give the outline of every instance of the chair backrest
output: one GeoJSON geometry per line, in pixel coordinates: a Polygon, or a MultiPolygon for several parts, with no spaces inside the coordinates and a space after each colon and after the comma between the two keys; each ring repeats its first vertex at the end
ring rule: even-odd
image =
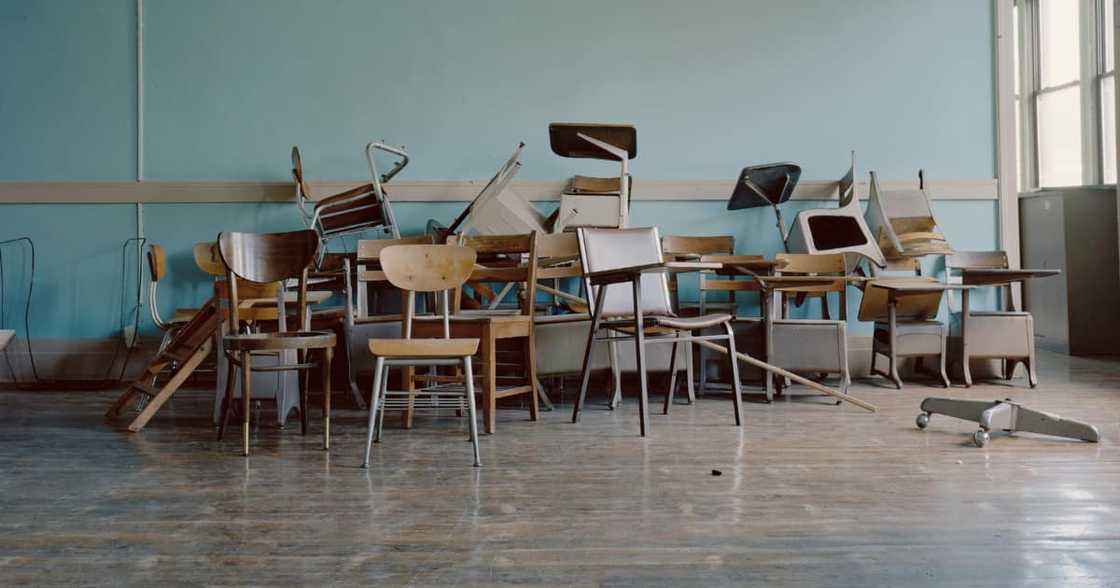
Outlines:
{"type": "MultiPolygon", "coordinates": [[[[533,232],[527,234],[513,235],[453,235],[448,238],[449,244],[471,248],[477,253],[476,268],[471,277],[471,282],[498,282],[523,284],[524,291],[520,301],[520,314],[530,316],[534,315],[538,258],[536,249],[537,233],[533,232]]],[[[460,310],[462,305],[462,288],[460,287],[456,295],[455,310],[460,310]]]]}
{"type": "MultiPolygon", "coordinates": [[[[579,228],[578,233],[581,261],[586,273],[662,262],[661,240],[656,227],[650,228],[611,229],[579,228]]],[[[641,276],[640,280],[642,313],[648,316],[672,316],[672,306],[666,273],[648,273],[641,276]]],[[[628,284],[610,284],[603,296],[602,318],[631,316],[635,314],[632,286],[628,284]]],[[[585,285],[593,311],[598,292],[598,286],[593,288],[587,279],[585,285]]]]}
{"type": "Polygon", "coordinates": [[[419,235],[421,236],[407,237],[396,239],[381,239],[359,240],[357,243],[357,263],[360,265],[374,263],[379,263],[379,258],[382,251],[387,248],[392,246],[407,245],[430,245],[434,243],[432,235],[419,235]]]}
{"type": "Polygon", "coordinates": [[[387,280],[406,294],[402,310],[402,325],[405,339],[411,338],[412,322],[415,310],[415,292],[441,292],[444,338],[450,338],[448,297],[451,291],[460,288],[474,270],[477,254],[472,248],[449,245],[431,245],[416,244],[390,246],[380,252],[381,267],[387,280]]]}
{"type": "MultiPolygon", "coordinates": [[[[778,275],[832,275],[843,276],[846,272],[845,255],[840,253],[828,254],[798,254],[782,253],[775,256],[776,260],[786,261],[786,265],[774,271],[778,275]]],[[[807,294],[841,292],[846,292],[847,283],[841,279],[828,284],[778,289],[787,293],[803,293],[807,294]]]]}
{"type": "Polygon", "coordinates": [[[166,255],[165,250],[162,245],[154,244],[149,247],[147,255],[151,281],[156,284],[166,276],[166,255]]]}
{"type": "Polygon", "coordinates": [[[734,236],[689,236],[669,235],[662,238],[662,250],[666,257],[695,259],[704,255],[721,254],[731,255],[734,251],[734,236]]]}
{"type": "MultiPolygon", "coordinates": [[[[734,253],[734,236],[690,236],[668,235],[663,237],[661,241],[663,254],[667,261],[680,260],[689,260],[694,261],[702,258],[707,255],[729,255],[734,253]]],[[[670,293],[676,309],[680,308],[679,280],[675,274],[669,277],[670,293]]],[[[700,272],[697,280],[700,293],[703,298],[710,272],[700,272]]],[[[718,280],[737,286],[748,282],[729,280],[718,280]]],[[[735,286],[731,289],[740,289],[735,286]]]]}
{"type": "Polygon", "coordinates": [[[306,296],[308,271],[316,263],[321,242],[315,231],[303,230],[293,232],[264,234],[229,232],[219,233],[217,241],[222,261],[226,268],[230,321],[231,330],[235,330],[239,320],[238,278],[257,284],[280,282],[290,279],[299,279],[298,300],[299,325],[307,325],[307,313],[306,296]]]}
{"type": "Polygon", "coordinates": [[[446,245],[394,245],[383,249],[380,253],[381,266],[387,280],[394,286],[404,291],[417,292],[434,292],[450,290],[460,287],[470,276],[473,270],[477,255],[472,248],[446,245]]]}
{"type": "Polygon", "coordinates": [[[950,271],[956,269],[970,268],[981,269],[1005,269],[1009,267],[1008,257],[1005,251],[963,251],[946,256],[946,269],[950,271]]]}
{"type": "Polygon", "coordinates": [[[147,258],[149,269],[150,280],[148,288],[148,304],[150,317],[155,325],[161,329],[165,330],[169,327],[162,319],[158,311],[157,298],[157,293],[158,283],[166,276],[166,256],[164,248],[160,245],[154,244],[149,246],[147,254],[147,258]]]}
{"type": "Polygon", "coordinates": [[[226,272],[225,266],[222,261],[216,242],[202,242],[193,246],[192,252],[194,260],[198,268],[209,275],[214,276],[224,276],[226,272]]]}

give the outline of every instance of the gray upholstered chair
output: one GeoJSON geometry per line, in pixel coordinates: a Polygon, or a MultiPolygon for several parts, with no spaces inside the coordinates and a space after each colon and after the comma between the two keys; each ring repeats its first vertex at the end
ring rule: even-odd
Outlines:
{"type": "MultiPolygon", "coordinates": [[[[592,318],[583,363],[580,392],[573,411],[573,422],[578,422],[589,383],[593,347],[596,342],[633,338],[636,350],[637,370],[640,382],[640,430],[644,437],[648,429],[648,399],[645,346],[654,343],[672,343],[671,365],[675,363],[678,344],[703,340],[726,340],[731,353],[729,359],[734,387],[732,395],[736,426],[742,426],[742,411],[734,337],[731,325],[732,315],[724,313],[685,318],[676,316],[672,309],[667,273],[720,268],[719,264],[696,262],[663,262],[659,235],[656,228],[610,229],[581,228],[578,232],[579,247],[584,279],[591,303],[592,318]],[[695,334],[705,329],[723,326],[724,333],[713,335],[695,334]],[[599,338],[600,331],[606,331],[609,335],[599,338]]],[[[675,391],[675,378],[671,378],[663,412],[667,414],[675,391]]],[[[676,366],[670,365],[670,373],[674,373],[676,366]]]]}

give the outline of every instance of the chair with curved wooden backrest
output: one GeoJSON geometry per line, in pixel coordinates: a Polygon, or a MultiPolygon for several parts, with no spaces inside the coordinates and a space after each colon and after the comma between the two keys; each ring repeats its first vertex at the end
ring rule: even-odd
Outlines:
{"type": "Polygon", "coordinates": [[[147,255],[150,279],[148,291],[148,302],[150,317],[155,325],[164,332],[159,351],[163,350],[176,331],[191,320],[198,310],[193,308],[178,308],[169,320],[164,320],[158,309],[158,298],[157,291],[159,283],[166,277],[167,269],[166,252],[162,245],[154,244],[149,247],[147,255]]]}
{"type": "MultiPolygon", "coordinates": [[[[462,286],[455,290],[450,326],[453,337],[480,338],[484,426],[487,433],[495,432],[497,403],[498,398],[526,396],[530,419],[536,421],[539,416],[539,401],[536,382],[535,302],[537,265],[536,236],[536,232],[519,235],[454,235],[448,238],[449,243],[474,250],[477,256],[474,270],[464,285],[472,288],[477,293],[491,291],[488,285],[492,283],[512,284],[520,288],[516,308],[496,308],[494,304],[506,297],[498,293],[479,309],[464,309],[466,297],[462,286]]],[[[442,333],[436,320],[417,320],[413,326],[417,337],[434,337],[442,333]]]]}
{"type": "Polygon", "coordinates": [[[375,359],[373,389],[367,434],[367,442],[362,467],[368,467],[373,439],[380,441],[384,411],[394,407],[405,410],[467,410],[475,467],[481,466],[475,408],[473,374],[471,358],[480,346],[477,338],[451,338],[449,299],[451,293],[465,282],[475,268],[476,252],[470,248],[447,245],[395,245],[380,251],[380,264],[386,280],[407,294],[402,313],[403,339],[368,339],[368,349],[375,359]],[[388,371],[392,366],[462,366],[464,386],[446,386],[439,383],[421,390],[388,391],[388,371]],[[440,294],[442,338],[412,339],[416,292],[440,294]]]}
{"type": "MultiPolygon", "coordinates": [[[[223,339],[230,375],[237,369],[241,369],[242,423],[242,442],[244,455],[249,455],[252,359],[254,355],[281,353],[295,349],[298,359],[296,363],[265,366],[256,369],[264,371],[279,371],[321,369],[323,401],[323,448],[329,450],[330,428],[330,367],[335,338],[333,333],[298,330],[269,333],[243,333],[240,328],[242,311],[239,282],[243,280],[255,284],[283,283],[288,280],[298,279],[298,327],[304,330],[308,324],[307,289],[308,272],[317,262],[321,241],[314,231],[305,230],[285,233],[262,234],[225,232],[218,235],[219,252],[226,268],[227,332],[223,339]],[[312,351],[319,351],[319,361],[312,361],[312,351]]],[[[308,377],[304,375],[300,392],[301,433],[306,435],[308,417],[308,377]]],[[[219,435],[222,439],[231,401],[233,377],[228,377],[219,435]]],[[[285,317],[280,317],[280,326],[286,323],[285,317]]]]}

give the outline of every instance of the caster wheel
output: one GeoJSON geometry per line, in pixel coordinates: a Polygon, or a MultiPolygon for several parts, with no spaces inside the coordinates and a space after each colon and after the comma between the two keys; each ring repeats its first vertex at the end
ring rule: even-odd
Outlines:
{"type": "Polygon", "coordinates": [[[921,413],[916,418],[916,426],[920,429],[924,430],[928,427],[929,421],[929,415],[925,413],[921,413]]]}
{"type": "Polygon", "coordinates": [[[990,436],[988,432],[983,430],[978,430],[973,436],[973,441],[976,446],[981,448],[985,447],[990,440],[990,436]]]}

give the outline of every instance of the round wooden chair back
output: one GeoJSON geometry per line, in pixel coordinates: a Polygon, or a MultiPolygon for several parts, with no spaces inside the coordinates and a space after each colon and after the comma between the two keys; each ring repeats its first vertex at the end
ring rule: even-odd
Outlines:
{"type": "Polygon", "coordinates": [[[386,278],[394,287],[411,292],[434,292],[458,289],[471,275],[478,256],[473,248],[448,245],[394,245],[381,250],[379,259],[386,278]]]}
{"type": "Polygon", "coordinates": [[[320,239],[316,232],[311,230],[302,230],[293,232],[260,234],[254,233],[224,232],[218,235],[218,245],[222,261],[228,271],[245,280],[258,283],[267,283],[302,277],[306,271],[316,263],[320,246],[320,239]]]}

